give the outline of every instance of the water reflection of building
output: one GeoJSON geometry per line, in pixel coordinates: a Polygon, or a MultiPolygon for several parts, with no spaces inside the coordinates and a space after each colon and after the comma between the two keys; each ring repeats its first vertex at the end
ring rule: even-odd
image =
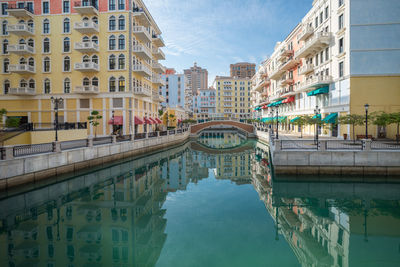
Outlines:
{"type": "Polygon", "coordinates": [[[231,154],[220,154],[216,155],[216,179],[229,179],[237,184],[247,184],[251,182],[251,153],[253,152],[248,150],[243,152],[231,154]]]}
{"type": "Polygon", "coordinates": [[[225,149],[230,148],[237,147],[246,142],[246,135],[242,133],[235,128],[230,129],[210,129],[202,131],[199,135],[198,142],[208,147],[213,148],[220,148],[225,149]]]}

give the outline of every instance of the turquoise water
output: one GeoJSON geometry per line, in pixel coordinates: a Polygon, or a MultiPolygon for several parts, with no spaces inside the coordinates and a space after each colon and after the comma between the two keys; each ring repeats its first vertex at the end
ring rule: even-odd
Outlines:
{"type": "Polygon", "coordinates": [[[123,161],[90,171],[51,185],[14,194],[0,200],[0,266],[195,266],[400,266],[400,184],[382,184],[279,182],[272,179],[268,169],[267,147],[260,143],[247,144],[243,149],[209,150],[190,142],[182,146],[139,159],[123,161]]]}

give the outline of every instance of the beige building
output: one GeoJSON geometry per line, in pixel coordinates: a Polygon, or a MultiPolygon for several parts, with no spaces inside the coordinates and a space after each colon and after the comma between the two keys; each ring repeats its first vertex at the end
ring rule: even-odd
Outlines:
{"type": "Polygon", "coordinates": [[[192,90],[192,95],[197,95],[197,91],[201,89],[205,89],[208,88],[208,72],[207,70],[197,66],[197,63],[194,63],[194,66],[189,69],[184,70],[185,78],[185,79],[187,83],[187,88],[191,88],[192,90]]]}
{"type": "Polygon", "coordinates": [[[238,62],[240,63],[230,64],[230,76],[232,77],[245,78],[249,78],[254,77],[256,64],[252,63],[244,62],[238,62]]]}

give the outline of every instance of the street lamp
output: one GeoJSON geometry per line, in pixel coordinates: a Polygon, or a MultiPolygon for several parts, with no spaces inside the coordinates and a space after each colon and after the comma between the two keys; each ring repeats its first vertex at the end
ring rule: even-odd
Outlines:
{"type": "Polygon", "coordinates": [[[365,129],[366,137],[364,138],[368,139],[368,112],[369,104],[365,104],[364,106],[365,108],[366,118],[365,123],[366,121],[366,127],[365,129]]]}
{"type": "Polygon", "coordinates": [[[61,98],[57,98],[51,97],[51,100],[54,105],[55,117],[55,140],[57,143],[58,139],[58,115],[59,105],[63,103],[63,99],[60,97],[61,98]]]}
{"type": "Polygon", "coordinates": [[[277,141],[279,139],[278,136],[279,138],[278,134],[279,128],[278,130],[279,124],[279,109],[277,106],[276,111],[276,137],[277,141]]]}
{"type": "Polygon", "coordinates": [[[318,107],[318,105],[317,105],[314,111],[316,120],[315,129],[316,133],[315,131],[315,139],[317,146],[318,144],[318,124],[317,120],[319,119],[318,116],[320,113],[320,109],[318,107]]]}
{"type": "Polygon", "coordinates": [[[115,119],[114,115],[115,111],[113,109],[112,111],[112,136],[114,133],[114,117],[115,119]]]}
{"type": "Polygon", "coordinates": [[[274,134],[273,123],[273,112],[274,112],[273,108],[271,108],[270,113],[270,120],[271,124],[270,122],[269,127],[271,129],[271,133],[274,134]]]}

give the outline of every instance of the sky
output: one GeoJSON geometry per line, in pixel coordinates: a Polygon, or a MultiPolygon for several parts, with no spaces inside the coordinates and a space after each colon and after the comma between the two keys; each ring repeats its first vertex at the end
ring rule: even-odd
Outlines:
{"type": "Polygon", "coordinates": [[[246,61],[258,64],[272,54],[276,42],[284,40],[291,31],[297,25],[312,6],[312,0],[143,0],[162,32],[162,36],[166,44],[163,50],[166,55],[166,60],[160,63],[169,68],[174,68],[177,72],[182,73],[184,69],[190,68],[196,61],[198,66],[208,69],[209,75],[209,86],[211,86],[215,76],[229,75],[229,64],[246,61]]]}

